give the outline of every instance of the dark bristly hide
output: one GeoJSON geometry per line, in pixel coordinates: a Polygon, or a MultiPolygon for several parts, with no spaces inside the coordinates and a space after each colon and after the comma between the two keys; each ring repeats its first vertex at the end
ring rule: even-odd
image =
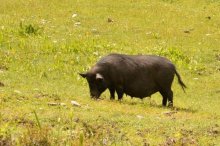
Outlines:
{"type": "Polygon", "coordinates": [[[90,91],[91,98],[99,98],[102,93],[107,89],[110,91],[110,99],[115,99],[115,91],[118,96],[118,100],[121,100],[124,94],[134,97],[141,98],[147,97],[159,91],[163,98],[162,101],[162,105],[166,106],[168,100],[169,106],[173,106],[173,93],[171,89],[172,84],[175,74],[177,75],[178,81],[184,91],[186,87],[182,80],[173,63],[166,58],[152,55],[131,55],[115,54],[111,54],[104,57],[99,60],[88,72],[79,74],[83,77],[87,79],[90,91]]]}

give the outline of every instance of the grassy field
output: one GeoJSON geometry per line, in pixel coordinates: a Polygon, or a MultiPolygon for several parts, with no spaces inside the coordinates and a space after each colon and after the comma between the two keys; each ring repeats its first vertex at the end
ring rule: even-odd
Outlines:
{"type": "Polygon", "coordinates": [[[220,0],[214,0],[120,0],[116,1],[100,0],[53,0],[49,1],[41,0],[0,0],[0,146],[15,145],[41,146],[70,145],[136,145],[159,145],[163,146],[174,145],[186,145],[215,146],[220,145],[220,48],[220,0]],[[158,93],[149,98],[143,100],[130,98],[125,96],[122,102],[116,101],[110,101],[108,92],[104,93],[99,101],[90,100],[89,91],[86,81],[80,77],[77,73],[87,71],[99,58],[112,52],[131,54],[155,54],[167,57],[175,63],[187,87],[186,93],[183,92],[176,79],[173,84],[174,98],[174,109],[161,107],[161,97],[158,93]],[[82,106],[73,106],[70,101],[76,101],[82,106]]]}

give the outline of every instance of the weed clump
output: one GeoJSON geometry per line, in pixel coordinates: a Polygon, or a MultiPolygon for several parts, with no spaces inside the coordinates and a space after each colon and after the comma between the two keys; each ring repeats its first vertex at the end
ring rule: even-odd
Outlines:
{"type": "Polygon", "coordinates": [[[163,56],[169,59],[173,62],[178,65],[186,68],[195,73],[200,74],[204,73],[205,71],[205,66],[198,62],[200,61],[197,60],[193,57],[189,56],[180,49],[176,47],[171,47],[169,48],[159,48],[154,50],[154,53],[160,56],[163,56]]]}
{"type": "Polygon", "coordinates": [[[51,144],[51,142],[49,140],[49,132],[50,130],[46,128],[39,129],[33,128],[28,128],[28,132],[22,135],[24,136],[20,139],[20,144],[28,145],[29,146],[33,145],[38,146],[50,146],[51,144]]]}
{"type": "Polygon", "coordinates": [[[168,58],[174,62],[178,64],[186,66],[190,63],[191,59],[186,55],[178,48],[174,47],[171,47],[166,49],[164,48],[160,48],[156,50],[155,51],[156,54],[160,56],[163,56],[168,58]]]}
{"type": "Polygon", "coordinates": [[[37,35],[38,35],[42,34],[41,33],[42,28],[36,25],[31,24],[25,25],[27,24],[23,24],[23,22],[20,22],[19,33],[21,36],[37,35]]]}

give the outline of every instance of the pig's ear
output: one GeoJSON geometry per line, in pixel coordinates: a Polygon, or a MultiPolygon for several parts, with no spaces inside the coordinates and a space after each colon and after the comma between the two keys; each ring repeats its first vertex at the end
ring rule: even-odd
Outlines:
{"type": "Polygon", "coordinates": [[[87,73],[80,73],[78,74],[84,78],[88,77],[87,76],[87,73]]]}
{"type": "Polygon", "coordinates": [[[97,73],[96,76],[96,80],[103,80],[103,76],[101,74],[97,73]]]}

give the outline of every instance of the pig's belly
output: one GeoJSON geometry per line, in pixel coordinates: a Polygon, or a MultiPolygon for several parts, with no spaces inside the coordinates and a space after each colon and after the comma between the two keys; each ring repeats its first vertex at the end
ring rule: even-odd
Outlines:
{"type": "Polygon", "coordinates": [[[140,92],[134,91],[136,92],[132,91],[134,92],[130,91],[126,91],[125,93],[130,96],[132,97],[136,97],[141,98],[148,97],[157,92],[159,90],[156,90],[152,91],[154,90],[149,91],[145,91],[147,90],[140,92]]]}
{"type": "Polygon", "coordinates": [[[145,86],[147,87],[143,86],[131,86],[133,87],[129,87],[125,88],[125,91],[124,92],[128,95],[132,97],[137,97],[142,98],[150,96],[158,91],[157,87],[155,86],[149,86],[151,87],[147,86],[149,87],[145,86]]]}

